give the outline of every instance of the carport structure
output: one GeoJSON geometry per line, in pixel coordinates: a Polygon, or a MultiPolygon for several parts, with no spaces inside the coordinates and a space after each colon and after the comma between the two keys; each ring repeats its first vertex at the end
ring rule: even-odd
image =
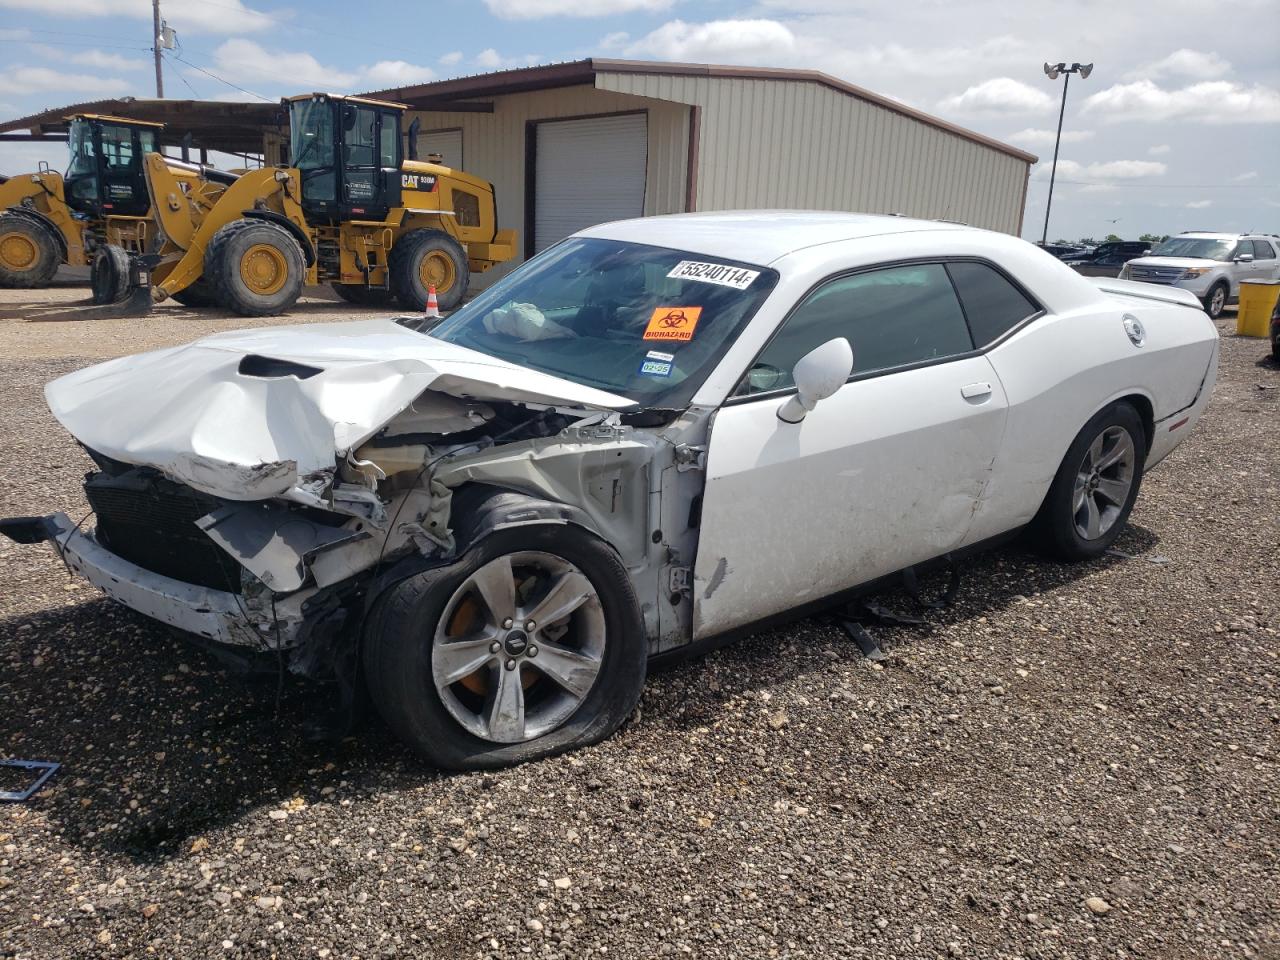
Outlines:
{"type": "Polygon", "coordinates": [[[280,162],[285,159],[280,146],[287,141],[287,124],[280,103],[265,103],[156,99],[140,99],[125,97],[77,103],[0,123],[0,142],[66,142],[69,118],[78,114],[96,114],[164,124],[159,143],[172,155],[186,145],[194,152],[190,158],[207,161],[210,150],[236,155],[251,164],[280,162]]]}
{"type": "Polygon", "coordinates": [[[518,69],[372,92],[365,95],[408,104],[419,122],[418,155],[432,153],[496,184],[501,224],[523,226],[523,253],[528,257],[576,230],[595,223],[636,216],[734,208],[835,209],[948,219],[1015,234],[1020,230],[1029,171],[1035,156],[817,71],[595,59],[518,69]]]}

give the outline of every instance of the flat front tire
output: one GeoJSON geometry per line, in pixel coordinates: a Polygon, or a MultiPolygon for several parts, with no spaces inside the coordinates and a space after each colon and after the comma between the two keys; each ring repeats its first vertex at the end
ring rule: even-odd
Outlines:
{"type": "Polygon", "coordinates": [[[1120,402],[1111,405],[1094,416],[1077,435],[1062,462],[1034,524],[1041,545],[1048,552],[1062,559],[1072,561],[1091,559],[1101,555],[1113,544],[1123,529],[1139,492],[1147,447],[1146,434],[1141,417],[1130,403],[1120,402]]]}
{"type": "Polygon", "coordinates": [[[647,641],[628,573],[613,548],[575,526],[558,524],[500,529],[477,544],[455,565],[414,575],[391,588],[377,601],[364,631],[362,657],[371,699],[392,730],[422,758],[441,769],[475,769],[508,766],[596,743],[614,732],[636,706],[645,676],[647,641]]]}

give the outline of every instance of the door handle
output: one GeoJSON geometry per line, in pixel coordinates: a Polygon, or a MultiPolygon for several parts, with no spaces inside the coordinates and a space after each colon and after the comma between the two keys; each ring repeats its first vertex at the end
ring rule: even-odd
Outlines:
{"type": "Polygon", "coordinates": [[[961,391],[962,397],[973,402],[982,402],[989,398],[993,392],[992,385],[988,382],[977,382],[962,386],[961,391]]]}

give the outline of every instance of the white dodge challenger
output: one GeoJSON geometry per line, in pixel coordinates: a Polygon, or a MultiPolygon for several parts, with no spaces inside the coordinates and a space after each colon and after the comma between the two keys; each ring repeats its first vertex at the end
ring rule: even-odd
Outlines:
{"type": "Polygon", "coordinates": [[[1217,331],[1189,292],[1115,280],[1086,280],[1029,242],[942,222],[834,213],[758,211],[647,218],[592,227],[548,249],[441,322],[416,317],[236,332],[96,365],[53,381],[46,390],[51,410],[97,464],[85,484],[92,525],[57,514],[0,521],[12,540],[50,543],[72,569],[125,606],[224,648],[275,656],[298,673],[364,689],[398,735],[431,763],[455,769],[505,765],[598,741],[616,729],[637,703],[648,661],[786,614],[817,608],[908,568],[983,547],[1028,527],[1048,551],[1070,561],[1098,557],[1119,535],[1145,472],[1186,437],[1206,406],[1216,377],[1217,331]]]}

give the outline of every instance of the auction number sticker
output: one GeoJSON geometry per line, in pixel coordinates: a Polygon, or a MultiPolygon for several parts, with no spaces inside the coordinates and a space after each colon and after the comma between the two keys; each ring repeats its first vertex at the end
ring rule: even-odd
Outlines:
{"type": "Polygon", "coordinates": [[[688,341],[692,339],[703,307],[660,306],[654,309],[643,336],[643,340],[680,341],[688,341]]]}
{"type": "Polygon", "coordinates": [[[638,373],[642,376],[665,378],[670,377],[673,371],[674,354],[660,352],[652,349],[647,354],[640,367],[638,373]]]}
{"type": "Polygon", "coordinates": [[[671,278],[692,280],[730,287],[741,290],[748,288],[761,272],[722,264],[692,261],[681,261],[666,275],[671,278]]]}

